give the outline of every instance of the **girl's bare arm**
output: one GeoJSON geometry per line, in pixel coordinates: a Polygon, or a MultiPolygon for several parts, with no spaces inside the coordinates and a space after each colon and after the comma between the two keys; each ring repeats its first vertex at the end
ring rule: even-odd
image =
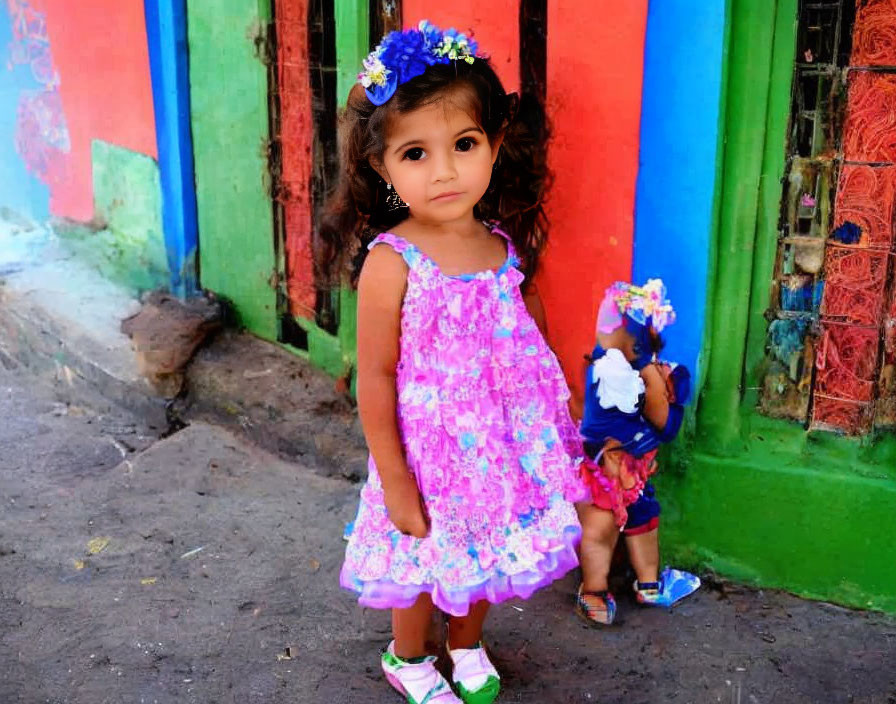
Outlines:
{"type": "Polygon", "coordinates": [[[382,481],[386,505],[390,518],[400,531],[424,538],[427,532],[425,515],[415,480],[408,469],[398,427],[397,406],[396,369],[399,357],[400,316],[407,278],[407,266],[399,255],[388,247],[380,246],[373,249],[368,255],[361,273],[358,286],[357,393],[360,418],[368,446],[382,481]]]}

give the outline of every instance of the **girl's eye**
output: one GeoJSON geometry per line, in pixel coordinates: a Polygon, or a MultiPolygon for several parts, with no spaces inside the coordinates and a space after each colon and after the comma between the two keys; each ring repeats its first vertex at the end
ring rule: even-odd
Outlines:
{"type": "Polygon", "coordinates": [[[471,137],[464,137],[457,141],[456,145],[456,149],[461,152],[467,152],[471,150],[476,144],[476,140],[471,137]]]}
{"type": "Polygon", "coordinates": [[[422,148],[416,147],[412,148],[405,152],[404,158],[414,161],[420,160],[424,156],[424,152],[422,148]]]}

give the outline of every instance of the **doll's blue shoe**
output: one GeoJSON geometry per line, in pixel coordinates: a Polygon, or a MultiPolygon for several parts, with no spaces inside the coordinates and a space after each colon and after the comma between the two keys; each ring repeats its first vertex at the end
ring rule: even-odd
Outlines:
{"type": "Polygon", "coordinates": [[[666,567],[663,571],[658,582],[644,583],[634,581],[634,588],[636,599],[641,605],[668,607],[695,592],[701,585],[699,577],[684,571],[666,567]]]}

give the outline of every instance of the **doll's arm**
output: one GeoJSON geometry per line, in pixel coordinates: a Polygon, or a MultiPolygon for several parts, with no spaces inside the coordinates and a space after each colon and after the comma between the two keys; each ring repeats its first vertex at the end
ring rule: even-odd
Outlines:
{"type": "Polygon", "coordinates": [[[646,371],[651,380],[644,379],[647,389],[643,414],[655,429],[661,442],[671,442],[679,432],[684,416],[684,405],[690,396],[690,372],[682,365],[676,365],[673,370],[666,364],[648,365],[656,372],[646,371]],[[665,421],[660,425],[656,422],[663,419],[662,407],[666,406],[665,421]],[[657,382],[657,378],[662,382],[662,386],[657,382]]]}
{"type": "Polygon", "coordinates": [[[359,280],[357,319],[357,396],[360,418],[367,443],[381,479],[386,507],[391,521],[402,532],[422,539],[428,532],[424,508],[416,482],[407,465],[398,427],[396,372],[399,356],[400,312],[406,286],[407,266],[399,255],[386,246],[377,246],[367,255],[359,280]]]}
{"type": "Polygon", "coordinates": [[[647,364],[640,373],[645,386],[645,399],[642,414],[652,426],[658,430],[662,430],[666,427],[669,416],[670,405],[665,378],[662,374],[657,364],[647,364]]]}

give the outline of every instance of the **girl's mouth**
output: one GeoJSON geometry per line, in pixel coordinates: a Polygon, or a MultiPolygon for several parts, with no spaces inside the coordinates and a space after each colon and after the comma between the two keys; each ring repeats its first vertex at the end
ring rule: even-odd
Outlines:
{"type": "Polygon", "coordinates": [[[438,195],[431,199],[432,201],[443,202],[454,200],[463,194],[459,192],[447,192],[438,195]]]}

